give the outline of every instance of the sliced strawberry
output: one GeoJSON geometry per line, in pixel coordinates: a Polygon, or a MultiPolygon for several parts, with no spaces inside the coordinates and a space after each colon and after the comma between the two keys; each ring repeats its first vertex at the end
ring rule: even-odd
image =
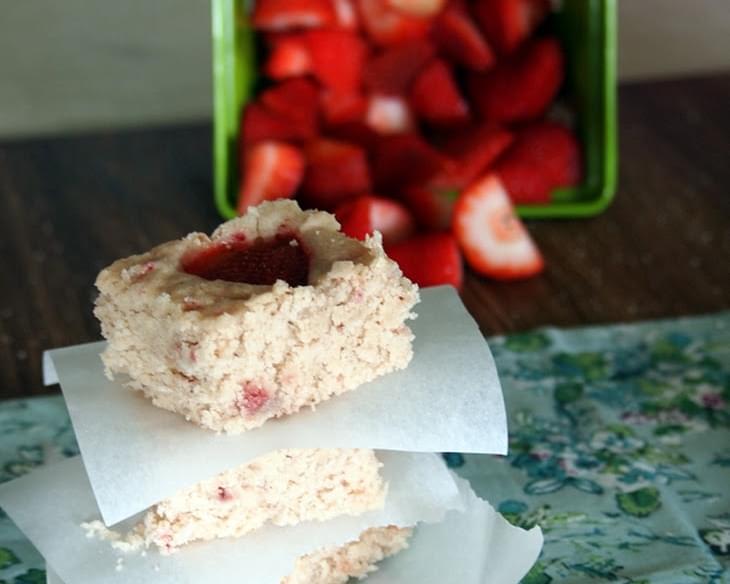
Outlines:
{"type": "Polygon", "coordinates": [[[555,97],[562,83],[564,74],[564,59],[561,47],[555,38],[549,37],[535,40],[514,56],[499,63],[495,69],[485,74],[473,74],[469,80],[469,93],[473,103],[485,119],[493,121],[512,122],[527,121],[541,117],[555,97]]]}
{"type": "Polygon", "coordinates": [[[459,125],[469,121],[469,108],[467,103],[460,93],[449,68],[443,60],[435,59],[421,71],[411,86],[409,94],[409,102],[414,111],[427,122],[436,125],[459,125]]]}
{"type": "Polygon", "coordinates": [[[326,139],[318,139],[308,144],[305,149],[307,167],[302,188],[302,193],[308,204],[321,209],[334,209],[339,203],[348,198],[371,190],[371,181],[365,150],[353,144],[326,139]]]}
{"type": "Polygon", "coordinates": [[[381,136],[363,120],[361,121],[347,122],[330,125],[327,129],[327,136],[333,139],[354,144],[361,147],[369,153],[373,152],[380,140],[381,136]]]}
{"type": "Polygon", "coordinates": [[[315,136],[318,132],[319,104],[319,89],[313,81],[302,78],[295,78],[280,83],[267,90],[263,91],[259,97],[260,103],[269,111],[279,117],[286,120],[294,126],[301,129],[301,133],[307,137],[315,136]]]}
{"type": "Polygon", "coordinates": [[[247,150],[242,161],[242,177],[237,207],[238,214],[243,214],[250,206],[254,206],[265,200],[270,200],[282,198],[290,198],[301,182],[304,174],[305,161],[302,152],[296,147],[280,142],[267,141],[258,143],[247,150]]]}
{"type": "Polygon", "coordinates": [[[420,286],[425,287],[441,285],[451,285],[460,290],[463,280],[463,267],[460,253],[454,237],[449,233],[435,233],[418,236],[403,242],[387,246],[386,251],[390,258],[398,263],[405,276],[420,286]]]}
{"type": "Polygon", "coordinates": [[[493,66],[495,62],[495,56],[488,42],[474,22],[461,1],[453,0],[446,9],[439,15],[434,24],[432,35],[440,50],[453,61],[475,71],[485,71],[493,66]]]}
{"type": "Polygon", "coordinates": [[[460,191],[468,186],[486,171],[513,142],[514,137],[511,132],[494,124],[487,123],[455,132],[441,142],[441,150],[454,162],[444,171],[431,180],[432,186],[460,191]]]}
{"type": "Polygon", "coordinates": [[[370,235],[376,230],[382,234],[384,243],[389,244],[405,240],[412,235],[415,225],[413,218],[407,209],[402,205],[394,200],[370,195],[362,195],[357,198],[340,205],[334,213],[341,225],[342,231],[351,237],[364,240],[366,235],[370,235]]]}
{"type": "Polygon", "coordinates": [[[363,69],[368,50],[364,41],[354,32],[343,30],[310,30],[306,35],[311,61],[313,74],[328,88],[341,93],[354,93],[360,90],[363,69]]]}
{"type": "Polygon", "coordinates": [[[304,128],[294,125],[288,119],[271,112],[258,102],[254,102],[246,106],[242,117],[241,128],[241,138],[245,145],[254,144],[261,141],[274,140],[286,141],[290,140],[297,141],[304,140],[312,137],[313,133],[310,128],[304,128]]]}
{"type": "Polygon", "coordinates": [[[429,231],[441,231],[446,230],[450,227],[454,204],[459,194],[459,190],[431,186],[409,185],[401,193],[402,198],[413,214],[419,226],[429,231]]]}
{"type": "Polygon", "coordinates": [[[283,33],[272,41],[269,56],[264,65],[264,71],[267,76],[275,80],[307,75],[312,72],[312,63],[306,39],[302,34],[293,34],[283,33]]]}
{"type": "Polygon", "coordinates": [[[369,100],[366,115],[366,121],[367,125],[380,135],[389,135],[406,133],[413,130],[415,124],[413,118],[408,102],[402,98],[395,96],[373,95],[369,100]]]}
{"type": "Polygon", "coordinates": [[[461,194],[454,209],[452,228],[467,261],[474,270],[482,274],[496,279],[505,280],[524,278],[534,275],[542,271],[544,267],[542,256],[522,223],[516,215],[513,206],[501,181],[495,174],[489,174],[479,180],[461,194]]]}
{"type": "Polygon", "coordinates": [[[421,70],[435,56],[435,47],[429,41],[422,39],[416,39],[388,47],[370,60],[367,65],[363,80],[365,87],[374,93],[389,95],[401,95],[406,94],[412,82],[421,70]]]}
{"type": "Polygon", "coordinates": [[[252,20],[253,25],[256,29],[270,31],[286,31],[301,28],[315,28],[328,26],[336,23],[336,17],[333,6],[330,0],[256,0],[252,20]]]}
{"type": "Polygon", "coordinates": [[[528,38],[548,14],[550,7],[550,0],[487,0],[473,3],[473,9],[475,17],[489,39],[502,54],[510,53],[517,49],[520,44],[528,38]]]}
{"type": "Polygon", "coordinates": [[[258,285],[272,285],[278,280],[283,280],[292,286],[307,285],[309,270],[309,256],[295,235],[283,233],[269,240],[258,239],[253,241],[247,241],[243,238],[233,240],[213,245],[206,249],[193,252],[183,257],[181,263],[184,272],[209,280],[220,280],[258,285]]]}
{"type": "Polygon", "coordinates": [[[340,28],[351,30],[356,30],[358,27],[358,19],[357,12],[355,7],[354,0],[332,0],[333,9],[334,9],[336,25],[340,28]]]}
{"type": "Polygon", "coordinates": [[[578,185],[581,179],[581,156],[580,145],[572,132],[560,124],[549,122],[545,122],[525,129],[521,132],[514,144],[499,161],[495,168],[513,202],[517,204],[528,203],[546,203],[550,201],[550,194],[553,189],[578,185]]]}
{"type": "Polygon", "coordinates": [[[414,134],[404,134],[392,136],[383,137],[375,147],[373,155],[373,172],[376,185],[379,191],[390,195],[397,194],[405,185],[425,183],[433,176],[442,171],[449,162],[445,157],[431,146],[421,136],[414,134]]]}
{"type": "Polygon", "coordinates": [[[379,45],[389,45],[420,38],[424,38],[428,35],[433,19],[419,17],[406,14],[394,8],[389,4],[389,0],[358,0],[359,15],[364,29],[374,44],[379,45]]]}
{"type": "Polygon", "coordinates": [[[447,0],[389,0],[389,4],[394,8],[406,14],[424,17],[432,17],[439,13],[443,8],[447,0]]]}
{"type": "Polygon", "coordinates": [[[359,93],[345,93],[325,90],[322,94],[321,99],[321,103],[325,122],[329,125],[335,125],[359,122],[365,119],[368,107],[368,99],[363,95],[359,93]]]}

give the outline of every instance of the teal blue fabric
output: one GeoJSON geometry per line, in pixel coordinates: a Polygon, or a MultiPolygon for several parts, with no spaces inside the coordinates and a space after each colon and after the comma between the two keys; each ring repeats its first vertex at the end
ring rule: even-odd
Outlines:
{"type": "MultiPolygon", "coordinates": [[[[730,582],[730,312],[712,316],[632,325],[566,330],[547,329],[490,340],[503,384],[510,425],[510,454],[506,457],[444,454],[449,465],[470,480],[478,494],[490,501],[513,523],[527,528],[539,523],[545,532],[545,547],[538,563],[525,579],[526,584],[573,583],[689,584],[730,582]]],[[[0,480],[10,480],[49,460],[78,453],[66,411],[60,398],[42,398],[0,403],[0,480]]],[[[0,518],[0,584],[44,582],[43,561],[4,514],[0,518]]]]}

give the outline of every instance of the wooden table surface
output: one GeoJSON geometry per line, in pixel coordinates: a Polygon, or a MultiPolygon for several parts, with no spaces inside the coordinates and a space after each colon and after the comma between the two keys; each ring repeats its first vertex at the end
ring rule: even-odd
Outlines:
{"type": "MultiPolygon", "coordinates": [[[[522,283],[501,284],[468,275],[462,297],[486,334],[520,331],[544,325],[566,326],[639,320],[712,312],[730,307],[730,74],[697,79],[629,85],[620,90],[620,184],[614,205],[595,219],[534,222],[529,226],[549,262],[545,275],[522,283]]],[[[211,201],[210,125],[97,133],[92,135],[0,142],[0,398],[45,394],[41,381],[40,356],[44,349],[99,339],[99,330],[91,311],[96,273],[109,262],[195,230],[210,231],[219,221],[211,201]]]]}

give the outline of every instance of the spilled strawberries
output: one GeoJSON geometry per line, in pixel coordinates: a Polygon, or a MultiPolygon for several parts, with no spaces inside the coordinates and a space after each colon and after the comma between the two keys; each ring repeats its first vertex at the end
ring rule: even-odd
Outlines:
{"type": "MultiPolygon", "coordinates": [[[[558,40],[544,31],[550,0],[257,0],[251,21],[261,38],[262,89],[241,115],[239,213],[264,200],[297,197],[303,206],[334,211],[346,234],[362,239],[376,230],[382,233],[386,250],[408,277],[423,286],[446,284],[460,287],[463,280],[462,257],[475,272],[494,279],[509,280],[534,276],[545,268],[542,256],[514,210],[513,204],[549,204],[554,189],[577,185],[582,179],[581,146],[571,129],[546,117],[563,84],[565,58],[558,40]]],[[[291,250],[286,250],[281,269],[290,270],[291,250]]],[[[225,252],[219,269],[230,270],[225,252]]]]}

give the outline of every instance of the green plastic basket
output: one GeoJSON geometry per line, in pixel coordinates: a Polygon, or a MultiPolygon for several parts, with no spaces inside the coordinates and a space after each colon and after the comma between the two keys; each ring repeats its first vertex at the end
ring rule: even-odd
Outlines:
{"type": "MultiPolygon", "coordinates": [[[[569,218],[593,216],[603,211],[611,201],[615,193],[618,161],[617,142],[616,64],[616,0],[562,0],[549,25],[553,27],[565,46],[568,60],[565,96],[570,107],[575,111],[577,130],[584,148],[584,182],[576,188],[560,189],[553,192],[551,203],[543,205],[523,205],[518,207],[519,214],[526,218],[569,218]]],[[[243,0],[212,0],[213,70],[214,100],[214,194],[216,206],[223,217],[234,218],[238,179],[238,135],[242,108],[251,95],[256,77],[256,65],[254,37],[243,0]]]]}

